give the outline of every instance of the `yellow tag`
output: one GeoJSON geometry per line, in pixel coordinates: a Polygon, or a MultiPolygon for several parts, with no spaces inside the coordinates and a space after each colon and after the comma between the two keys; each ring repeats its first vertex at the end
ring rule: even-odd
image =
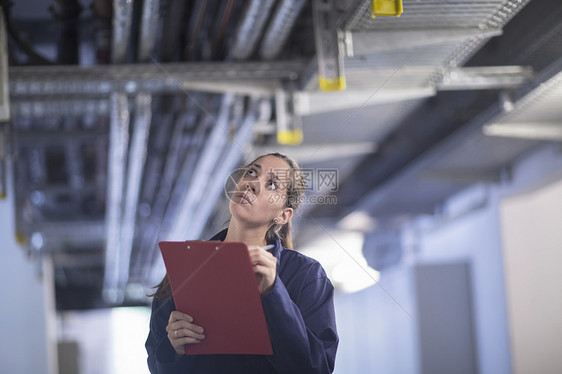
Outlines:
{"type": "Polygon", "coordinates": [[[24,233],[20,232],[16,232],[15,238],[16,236],[16,241],[20,244],[25,244],[27,243],[27,239],[24,233]]]}
{"type": "Polygon", "coordinates": [[[279,144],[290,145],[297,145],[301,143],[302,143],[303,138],[303,134],[302,130],[283,130],[277,132],[277,140],[279,144]]]}
{"type": "Polygon", "coordinates": [[[319,84],[320,88],[324,91],[330,91],[345,90],[346,86],[346,82],[345,77],[340,77],[331,79],[327,79],[322,77],[319,77],[319,84]]]}
{"type": "Polygon", "coordinates": [[[370,8],[371,12],[371,17],[374,18],[378,15],[390,16],[394,16],[399,17],[403,12],[403,7],[402,0],[372,0],[370,8]]]}

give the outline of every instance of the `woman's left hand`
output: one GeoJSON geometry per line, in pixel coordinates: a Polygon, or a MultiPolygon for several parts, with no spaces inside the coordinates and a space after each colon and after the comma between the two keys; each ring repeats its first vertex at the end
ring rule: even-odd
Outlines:
{"type": "Polygon", "coordinates": [[[270,292],[276,279],[276,272],[277,258],[272,255],[271,253],[259,246],[251,245],[248,247],[252,265],[256,276],[259,291],[262,296],[270,292]]]}

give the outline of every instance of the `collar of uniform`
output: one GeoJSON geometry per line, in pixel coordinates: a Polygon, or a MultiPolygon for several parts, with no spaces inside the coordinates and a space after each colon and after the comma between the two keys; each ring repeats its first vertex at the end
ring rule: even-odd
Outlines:
{"type": "MultiPolygon", "coordinates": [[[[272,253],[277,259],[277,269],[279,269],[280,261],[282,252],[284,248],[282,247],[281,242],[279,237],[277,237],[275,243],[272,243],[276,246],[272,249],[272,253]]],[[[221,231],[213,236],[210,240],[211,241],[224,241],[224,238],[225,240],[227,234],[228,228],[226,228],[221,231]]]]}

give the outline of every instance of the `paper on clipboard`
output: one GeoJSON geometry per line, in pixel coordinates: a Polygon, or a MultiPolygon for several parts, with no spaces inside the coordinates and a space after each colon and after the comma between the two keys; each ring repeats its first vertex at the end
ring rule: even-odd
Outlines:
{"type": "Polygon", "coordinates": [[[186,345],[186,355],[215,354],[245,354],[272,355],[273,351],[254,272],[251,265],[248,249],[244,242],[198,241],[187,241],[185,242],[158,242],[163,257],[173,294],[176,309],[193,317],[196,324],[204,328],[206,338],[199,343],[186,345]]]}

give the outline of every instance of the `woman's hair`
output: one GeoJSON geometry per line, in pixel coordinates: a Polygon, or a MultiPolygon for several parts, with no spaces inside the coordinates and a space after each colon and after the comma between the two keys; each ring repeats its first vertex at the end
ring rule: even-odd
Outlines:
{"type": "MultiPolygon", "coordinates": [[[[304,199],[305,187],[305,180],[300,167],[295,160],[283,154],[275,152],[263,155],[257,158],[249,164],[247,166],[251,165],[261,158],[268,156],[272,156],[277,157],[283,160],[288,164],[290,173],[289,175],[285,201],[285,207],[289,207],[296,211],[301,203],[304,199]]],[[[292,232],[292,226],[290,219],[286,224],[274,224],[270,226],[266,233],[265,241],[269,244],[275,243],[277,237],[280,238],[282,246],[289,249],[293,249],[292,232]]]]}
{"type": "MultiPolygon", "coordinates": [[[[256,162],[260,159],[267,156],[272,156],[277,157],[285,161],[289,167],[289,175],[287,187],[285,192],[281,191],[285,194],[285,207],[289,207],[296,211],[304,198],[306,183],[300,167],[295,160],[281,153],[274,152],[262,155],[258,157],[247,165],[246,168],[256,162]]],[[[293,249],[292,230],[291,219],[286,224],[277,224],[273,223],[266,232],[265,237],[265,241],[269,244],[274,244],[279,237],[282,246],[289,249],[293,249]]],[[[164,299],[171,296],[171,289],[167,273],[161,282],[156,287],[157,291],[147,296],[153,296],[157,299],[164,299]]]]}

